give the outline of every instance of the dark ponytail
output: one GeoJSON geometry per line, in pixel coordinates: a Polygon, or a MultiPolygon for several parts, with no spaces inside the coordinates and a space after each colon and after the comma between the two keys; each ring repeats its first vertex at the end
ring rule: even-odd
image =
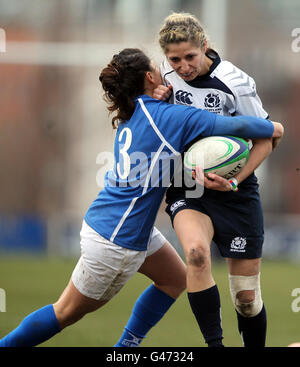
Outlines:
{"type": "Polygon", "coordinates": [[[115,123],[117,119],[121,123],[131,118],[135,108],[134,100],[140,95],[144,94],[144,87],[145,73],[151,70],[150,60],[141,50],[137,49],[128,48],[121,51],[118,55],[114,55],[110,63],[102,71],[99,78],[104,91],[104,100],[110,105],[106,108],[111,112],[117,111],[117,115],[113,117],[112,122],[113,127],[115,128],[115,123]]]}

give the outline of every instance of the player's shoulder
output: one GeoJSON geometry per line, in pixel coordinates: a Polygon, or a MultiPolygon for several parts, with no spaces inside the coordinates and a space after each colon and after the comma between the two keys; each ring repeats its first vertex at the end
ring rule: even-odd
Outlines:
{"type": "Polygon", "coordinates": [[[185,113],[196,108],[183,105],[171,104],[151,97],[147,95],[142,95],[137,98],[138,106],[136,112],[135,119],[142,114],[142,115],[151,116],[155,115],[155,116],[159,117],[162,115],[166,116],[170,115],[174,115],[176,117],[180,112],[185,113]]]}
{"type": "Polygon", "coordinates": [[[164,83],[167,84],[166,79],[167,78],[172,75],[176,76],[175,70],[172,68],[168,61],[166,56],[160,65],[160,72],[164,83]]]}
{"type": "Polygon", "coordinates": [[[245,72],[236,66],[231,62],[227,60],[222,60],[218,66],[215,71],[215,75],[233,91],[237,94],[244,93],[242,92],[249,93],[255,93],[255,83],[254,79],[245,72]]]}
{"type": "Polygon", "coordinates": [[[162,76],[165,73],[172,71],[173,71],[173,69],[169,63],[166,57],[165,57],[163,61],[162,61],[160,65],[160,69],[162,76]]]}

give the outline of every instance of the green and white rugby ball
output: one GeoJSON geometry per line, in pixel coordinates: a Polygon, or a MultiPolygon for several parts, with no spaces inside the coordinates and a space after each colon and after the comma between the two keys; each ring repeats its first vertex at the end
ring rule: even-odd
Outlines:
{"type": "Polygon", "coordinates": [[[249,147],[247,141],[241,138],[230,136],[210,136],[212,137],[203,138],[192,145],[184,155],[184,167],[191,176],[193,171],[200,162],[202,162],[204,170],[204,174],[210,173],[214,173],[227,179],[228,179],[236,175],[245,165],[249,157],[249,147]]]}

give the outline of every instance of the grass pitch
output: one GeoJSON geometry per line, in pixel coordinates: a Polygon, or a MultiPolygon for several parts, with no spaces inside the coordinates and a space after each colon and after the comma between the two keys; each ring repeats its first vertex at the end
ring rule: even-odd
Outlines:
{"type": "MultiPolygon", "coordinates": [[[[6,291],[6,312],[0,312],[0,338],[16,327],[26,315],[39,308],[56,301],[67,284],[77,260],[73,259],[34,257],[14,257],[0,256],[0,287],[6,291]]],[[[46,347],[110,347],[117,341],[128,318],[137,297],[150,283],[148,279],[137,273],[126,285],[117,296],[102,308],[95,312],[87,315],[76,324],[67,328],[50,340],[40,345],[46,347]]],[[[300,264],[264,261],[262,265],[262,273],[261,277],[264,302],[267,310],[268,320],[267,346],[272,347],[286,346],[291,343],[300,340],[300,312],[293,312],[291,304],[297,300],[291,295],[293,288],[300,288],[300,264]]],[[[148,347],[190,347],[205,346],[203,339],[189,306],[186,294],[184,292],[161,321],[149,333],[141,346],[148,347]]],[[[214,261],[213,266],[213,274],[220,291],[222,307],[222,322],[224,334],[224,342],[225,346],[239,347],[243,345],[237,330],[236,316],[233,307],[228,287],[227,267],[224,263],[214,261]]]]}

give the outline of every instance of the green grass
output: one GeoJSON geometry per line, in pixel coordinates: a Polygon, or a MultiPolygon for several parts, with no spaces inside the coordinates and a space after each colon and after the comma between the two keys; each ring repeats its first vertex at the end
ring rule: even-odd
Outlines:
{"type": "MultiPolygon", "coordinates": [[[[18,325],[27,314],[47,304],[55,302],[68,282],[76,261],[71,259],[37,258],[24,257],[20,258],[1,256],[0,261],[0,287],[6,291],[6,312],[0,313],[0,337],[6,334],[18,325]]],[[[135,301],[144,288],[150,284],[149,280],[138,273],[126,285],[117,296],[101,309],[86,316],[76,324],[67,328],[50,340],[46,342],[41,346],[111,346],[117,341],[128,318],[135,301]]],[[[268,334],[267,345],[272,347],[285,346],[295,341],[300,341],[300,313],[292,313],[291,304],[294,299],[291,295],[293,288],[300,288],[299,265],[292,263],[274,262],[264,261],[262,267],[262,282],[263,296],[268,315],[268,334]]],[[[186,294],[183,294],[156,327],[151,330],[143,343],[144,347],[185,347],[204,346],[203,340],[190,309],[187,299],[186,294]]],[[[227,268],[224,263],[214,262],[213,267],[213,273],[221,294],[222,310],[222,322],[224,333],[224,345],[229,346],[242,346],[241,340],[237,331],[236,318],[228,288],[227,268]]]]}

